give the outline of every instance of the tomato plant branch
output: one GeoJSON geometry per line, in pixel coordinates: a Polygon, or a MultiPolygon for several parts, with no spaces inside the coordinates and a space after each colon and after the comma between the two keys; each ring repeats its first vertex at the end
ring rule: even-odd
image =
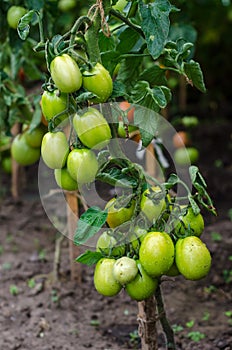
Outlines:
{"type": "Polygon", "coordinates": [[[161,288],[160,284],[158,284],[155,294],[156,301],[159,318],[160,321],[163,329],[166,336],[167,344],[167,349],[176,349],[176,347],[174,337],[174,333],[172,329],[166,316],[165,308],[163,300],[161,288]]]}
{"type": "Polygon", "coordinates": [[[145,38],[145,36],[141,28],[141,27],[138,26],[134,24],[127,18],[117,11],[116,11],[113,9],[111,9],[110,12],[111,15],[119,19],[126,24],[131,28],[137,32],[144,38],[145,38]]]}

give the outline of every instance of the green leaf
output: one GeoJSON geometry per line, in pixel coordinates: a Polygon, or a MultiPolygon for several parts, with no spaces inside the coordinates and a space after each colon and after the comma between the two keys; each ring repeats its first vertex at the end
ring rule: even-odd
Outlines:
{"type": "Polygon", "coordinates": [[[165,76],[165,69],[160,68],[158,65],[154,64],[155,65],[151,67],[147,69],[146,69],[140,74],[139,79],[148,81],[151,86],[158,85],[165,85],[167,84],[167,80],[165,76]]]}
{"type": "Polygon", "coordinates": [[[192,60],[188,63],[184,63],[184,71],[188,78],[191,84],[193,85],[199,90],[204,93],[206,92],[206,88],[204,82],[204,80],[201,68],[199,63],[194,61],[195,60],[192,60]]]}
{"type": "Polygon", "coordinates": [[[88,208],[88,210],[84,213],[83,213],[78,221],[77,227],[74,238],[74,244],[79,245],[84,243],[90,238],[95,235],[104,224],[106,221],[107,216],[107,212],[102,210],[99,208],[95,206],[88,208]]]}
{"type": "Polygon", "coordinates": [[[114,71],[114,70],[116,66],[119,61],[120,55],[117,51],[108,51],[101,53],[101,58],[103,66],[109,71],[112,76],[114,71]]]}
{"type": "Polygon", "coordinates": [[[88,250],[84,252],[84,253],[77,257],[75,261],[89,266],[95,265],[103,256],[100,252],[92,251],[88,250]]]}
{"type": "Polygon", "coordinates": [[[189,170],[190,178],[193,184],[196,184],[194,183],[199,182],[202,186],[206,188],[207,186],[207,185],[203,177],[200,172],[198,167],[193,165],[194,166],[190,166],[189,170]]]}
{"type": "Polygon", "coordinates": [[[17,29],[19,37],[23,40],[27,40],[26,39],[29,34],[30,28],[30,24],[36,12],[35,10],[31,10],[28,12],[20,19],[17,29]]]}
{"type": "Polygon", "coordinates": [[[106,169],[104,172],[100,172],[97,176],[97,179],[109,184],[113,186],[117,185],[118,186],[124,188],[135,188],[138,186],[138,182],[130,175],[132,174],[127,175],[124,173],[119,169],[115,167],[111,167],[113,168],[106,169]]]}
{"type": "Polygon", "coordinates": [[[134,30],[128,27],[125,27],[127,28],[123,31],[121,33],[119,36],[119,40],[120,40],[119,44],[117,46],[116,50],[121,54],[125,53],[129,53],[140,39],[140,34],[134,30]]]}
{"type": "Polygon", "coordinates": [[[150,143],[154,137],[158,130],[159,114],[152,110],[147,108],[141,107],[137,106],[134,113],[134,124],[139,127],[142,139],[142,143],[144,147],[147,147],[150,143]]]}
{"type": "Polygon", "coordinates": [[[100,52],[115,51],[115,40],[113,36],[109,37],[105,36],[102,31],[101,33],[100,31],[99,36],[99,46],[100,52]]]}
{"type": "Polygon", "coordinates": [[[177,175],[173,173],[173,175],[172,173],[165,184],[164,184],[166,189],[170,189],[178,183],[179,179],[177,175]]]}
{"type": "Polygon", "coordinates": [[[142,20],[141,27],[145,35],[145,38],[147,43],[148,49],[153,58],[156,59],[159,57],[162,52],[166,42],[168,36],[170,24],[169,15],[171,11],[177,11],[177,8],[171,5],[168,0],[157,0],[153,3],[145,4],[140,0],[139,3],[139,9],[142,20]]]}
{"type": "Polygon", "coordinates": [[[142,61],[143,57],[130,57],[122,60],[120,66],[116,81],[118,81],[122,82],[126,86],[128,94],[130,94],[131,90],[131,89],[134,85],[139,75],[139,67],[142,61]]]}
{"type": "Polygon", "coordinates": [[[198,205],[194,199],[193,199],[191,195],[188,197],[188,198],[193,211],[194,215],[196,215],[200,213],[200,209],[198,205]]]}
{"type": "Polygon", "coordinates": [[[32,119],[30,123],[29,132],[34,130],[34,129],[40,125],[41,121],[41,108],[39,102],[41,98],[41,96],[36,96],[35,98],[34,96],[34,101],[35,109],[33,113],[32,119]]]}
{"type": "Polygon", "coordinates": [[[127,95],[126,86],[124,83],[116,80],[116,81],[113,82],[113,92],[112,90],[111,98],[124,97],[127,95]]]}

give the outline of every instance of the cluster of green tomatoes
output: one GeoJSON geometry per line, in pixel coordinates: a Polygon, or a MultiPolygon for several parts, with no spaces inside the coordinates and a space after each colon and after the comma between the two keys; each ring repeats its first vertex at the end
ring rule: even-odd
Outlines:
{"type": "MultiPolygon", "coordinates": [[[[109,229],[103,232],[98,239],[96,246],[96,251],[100,252],[104,255],[96,264],[94,275],[94,282],[96,290],[101,294],[107,296],[112,296],[117,295],[123,287],[128,295],[133,299],[139,301],[146,299],[154,294],[160,279],[162,275],[173,276],[183,275],[185,279],[192,280],[197,280],[201,279],[207,275],[211,266],[211,256],[209,250],[202,241],[200,237],[204,229],[204,221],[201,214],[194,215],[192,208],[187,206],[173,207],[172,200],[169,194],[161,195],[161,189],[158,185],[147,189],[142,193],[140,205],[140,211],[139,216],[146,218],[147,224],[143,226],[136,225],[131,233],[126,232],[126,243],[123,237],[125,237],[123,233],[120,235],[116,229],[132,219],[135,208],[135,202],[132,200],[129,206],[120,208],[116,198],[112,198],[106,205],[105,210],[108,210],[107,219],[109,229]],[[170,229],[166,231],[155,229],[154,223],[161,218],[162,216],[166,222],[170,221],[169,225],[170,229]]],[[[137,217],[137,222],[141,221],[137,217]]]]}

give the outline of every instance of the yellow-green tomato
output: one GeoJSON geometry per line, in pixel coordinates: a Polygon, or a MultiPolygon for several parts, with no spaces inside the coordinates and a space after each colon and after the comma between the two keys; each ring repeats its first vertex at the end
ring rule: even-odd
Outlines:
{"type": "Polygon", "coordinates": [[[73,179],[80,185],[89,183],[95,180],[96,175],[98,170],[98,162],[94,152],[88,149],[73,149],[69,154],[67,160],[67,167],[68,171],[73,179]]]}
{"type": "Polygon", "coordinates": [[[82,84],[82,75],[80,71],[79,67],[75,60],[70,56],[67,54],[62,54],[62,55],[55,57],[52,61],[50,65],[50,70],[51,76],[57,88],[62,92],[67,93],[71,93],[76,91],[79,90],[82,84]]]}
{"type": "Polygon", "coordinates": [[[125,207],[119,207],[119,204],[116,198],[112,198],[112,199],[108,201],[104,209],[108,211],[107,220],[106,220],[109,226],[109,227],[114,228],[131,219],[132,216],[135,208],[135,201],[131,201],[129,205],[125,207]]]}
{"type": "Polygon", "coordinates": [[[76,114],[73,119],[73,125],[76,132],[79,138],[83,144],[89,148],[97,149],[101,149],[106,146],[109,142],[112,136],[111,134],[111,130],[107,121],[101,113],[95,108],[90,107],[84,114],[80,116],[81,115],[76,114]]]}
{"type": "Polygon", "coordinates": [[[185,215],[181,215],[179,218],[180,221],[176,223],[175,227],[175,231],[179,234],[180,234],[184,235],[187,231],[191,230],[193,236],[194,235],[200,237],[204,229],[204,221],[203,217],[200,212],[196,215],[195,215],[192,208],[190,207],[189,207],[186,214],[185,215]]]}
{"type": "Polygon", "coordinates": [[[43,137],[47,130],[44,126],[40,125],[34,129],[30,131],[31,130],[26,130],[24,133],[24,134],[26,141],[30,147],[36,148],[41,146],[42,141],[43,137]]]}
{"type": "Polygon", "coordinates": [[[113,274],[113,267],[115,263],[115,259],[103,258],[97,262],[94,273],[94,285],[99,294],[103,294],[102,295],[111,297],[116,295],[121,291],[122,287],[120,283],[116,281],[116,280],[113,274]]]}
{"type": "Polygon", "coordinates": [[[175,248],[176,248],[175,259],[177,268],[184,277],[189,280],[198,280],[204,278],[209,272],[211,265],[211,256],[209,250],[199,237],[193,236],[189,236],[182,239],[182,238],[178,239],[175,248]]]}
{"type": "Polygon", "coordinates": [[[11,6],[7,12],[7,20],[9,27],[14,28],[12,29],[17,29],[18,24],[20,19],[25,15],[27,11],[24,7],[20,6],[11,6]]]}
{"type": "Polygon", "coordinates": [[[147,273],[148,274],[153,277],[157,277],[167,273],[167,272],[171,267],[174,261],[174,245],[172,240],[168,234],[164,232],[149,232],[142,241],[141,246],[139,252],[139,257],[141,264],[147,273]]]}
{"type": "Polygon", "coordinates": [[[78,185],[76,181],[71,177],[66,167],[61,169],[55,169],[54,172],[55,179],[58,186],[63,189],[69,191],[74,191],[78,189],[78,185]]]}
{"type": "Polygon", "coordinates": [[[136,276],[138,272],[138,268],[135,260],[131,258],[124,256],[116,260],[116,261],[113,267],[113,273],[115,278],[121,285],[125,285],[133,280],[136,276]]]}
{"type": "Polygon", "coordinates": [[[194,163],[193,164],[197,162],[199,158],[199,151],[194,147],[185,147],[187,148],[181,147],[183,148],[178,148],[174,153],[174,159],[175,163],[181,166],[189,165],[190,163],[194,163]]]}
{"type": "Polygon", "coordinates": [[[84,71],[83,76],[83,87],[90,92],[91,92],[97,96],[93,98],[92,97],[91,101],[97,103],[102,103],[106,102],[111,95],[113,90],[113,84],[112,79],[109,72],[99,63],[97,63],[93,68],[88,71],[84,71]]]}
{"type": "Polygon", "coordinates": [[[146,299],[150,297],[154,294],[156,289],[158,285],[158,280],[149,276],[144,269],[142,265],[138,259],[137,264],[139,272],[134,279],[130,282],[126,284],[125,289],[128,295],[134,300],[141,301],[146,299]]]}
{"type": "Polygon", "coordinates": [[[116,240],[112,235],[112,232],[114,231],[104,231],[99,237],[97,241],[96,247],[96,251],[99,251],[105,254],[106,255],[116,257],[121,257],[125,252],[125,246],[123,245],[119,245],[116,240]]]}
{"type": "Polygon", "coordinates": [[[65,93],[63,93],[56,89],[57,90],[51,91],[44,91],[41,98],[41,109],[43,114],[47,121],[49,121],[55,117],[57,117],[55,121],[56,126],[57,125],[63,121],[68,118],[67,110],[68,106],[68,95],[65,93]]]}
{"type": "Polygon", "coordinates": [[[153,187],[146,189],[142,194],[140,206],[142,211],[149,220],[151,222],[152,222],[158,218],[161,213],[165,210],[166,206],[164,195],[160,187],[158,186],[153,186],[153,187]]]}
{"type": "Polygon", "coordinates": [[[47,132],[44,136],[42,140],[41,148],[41,152],[42,158],[44,162],[49,168],[54,169],[60,169],[64,167],[66,163],[66,160],[69,153],[69,147],[67,139],[65,135],[62,131],[58,131],[56,132],[47,132]]]}
{"type": "Polygon", "coordinates": [[[37,162],[40,158],[40,148],[34,148],[28,145],[24,134],[18,134],[14,139],[11,146],[11,150],[12,158],[18,163],[23,166],[26,166],[31,165],[37,162]]]}
{"type": "Polygon", "coordinates": [[[1,162],[1,166],[3,170],[6,174],[11,174],[12,172],[12,160],[10,156],[6,156],[8,157],[4,157],[1,162]]]}

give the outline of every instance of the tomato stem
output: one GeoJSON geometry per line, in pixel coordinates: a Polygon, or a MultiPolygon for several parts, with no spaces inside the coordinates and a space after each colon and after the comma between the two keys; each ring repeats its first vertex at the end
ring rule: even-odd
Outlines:
{"type": "Polygon", "coordinates": [[[119,12],[114,10],[115,9],[111,9],[110,12],[111,15],[119,19],[126,24],[131,28],[137,32],[144,38],[145,38],[144,34],[141,28],[141,27],[138,26],[132,23],[129,19],[124,16],[119,12]]]}

